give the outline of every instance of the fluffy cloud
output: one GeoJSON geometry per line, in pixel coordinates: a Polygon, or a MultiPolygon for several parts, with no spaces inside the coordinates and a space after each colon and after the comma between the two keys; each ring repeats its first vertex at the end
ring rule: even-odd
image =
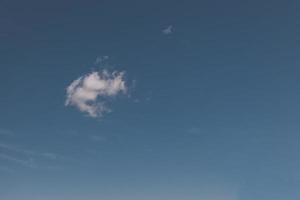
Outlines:
{"type": "Polygon", "coordinates": [[[81,111],[86,113],[92,117],[101,117],[105,113],[110,112],[110,109],[106,106],[105,101],[109,98],[113,97],[121,93],[125,94],[127,92],[127,88],[126,83],[124,79],[124,72],[119,72],[115,71],[110,73],[106,69],[101,72],[93,72],[84,76],[80,77],[72,82],[67,88],[67,98],[65,104],[67,106],[71,105],[77,107],[81,111]]]}

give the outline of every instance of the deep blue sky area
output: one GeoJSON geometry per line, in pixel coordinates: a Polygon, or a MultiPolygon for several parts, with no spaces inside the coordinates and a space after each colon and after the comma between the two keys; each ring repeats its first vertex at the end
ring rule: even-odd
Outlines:
{"type": "Polygon", "coordinates": [[[198,200],[300,200],[300,106],[300,38],[300,1],[265,0],[243,1],[234,0],[174,1],[107,1],[42,1],[0,0],[0,200],[198,200]],[[94,73],[125,72],[123,80],[126,84],[126,92],[115,95],[97,96],[95,108],[103,101],[112,111],[96,117],[80,109],[82,101],[67,105],[67,86],[94,73]]]}

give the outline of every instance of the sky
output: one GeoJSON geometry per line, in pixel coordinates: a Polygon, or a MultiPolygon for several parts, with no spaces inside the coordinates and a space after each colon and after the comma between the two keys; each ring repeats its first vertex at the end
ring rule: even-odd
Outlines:
{"type": "Polygon", "coordinates": [[[0,200],[183,200],[295,200],[300,198],[300,147],[300,83],[300,23],[300,1],[259,0],[247,1],[230,0],[164,1],[120,1],[112,0],[68,1],[64,0],[42,1],[1,0],[0,6],[0,200]]]}

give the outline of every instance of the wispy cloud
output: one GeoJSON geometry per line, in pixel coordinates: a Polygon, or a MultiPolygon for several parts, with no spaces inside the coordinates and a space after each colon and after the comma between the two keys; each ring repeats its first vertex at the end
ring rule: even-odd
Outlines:
{"type": "Polygon", "coordinates": [[[14,134],[14,132],[10,130],[6,129],[0,129],[0,135],[9,136],[15,135],[14,134]]]}
{"type": "Polygon", "coordinates": [[[29,155],[28,154],[32,155],[34,153],[30,150],[22,149],[17,147],[13,145],[8,144],[0,143],[0,147],[1,149],[5,149],[11,151],[13,151],[19,153],[25,154],[29,155]]]}
{"type": "Polygon", "coordinates": [[[127,92],[127,88],[126,83],[124,77],[124,72],[119,72],[117,71],[111,72],[104,70],[100,72],[93,72],[86,75],[80,77],[72,82],[67,88],[67,97],[65,103],[66,106],[74,106],[78,108],[82,112],[86,113],[92,117],[99,117],[103,116],[103,114],[111,111],[109,107],[105,104],[109,97],[110,98],[115,96],[121,93],[126,94],[127,92]]]}
{"type": "Polygon", "coordinates": [[[92,141],[95,142],[106,142],[107,140],[105,137],[97,135],[92,135],[88,138],[92,141]]]}
{"type": "Polygon", "coordinates": [[[97,65],[98,65],[101,64],[99,65],[103,64],[103,62],[107,61],[109,58],[110,57],[106,55],[104,56],[98,56],[96,59],[94,64],[97,65]]]}
{"type": "Polygon", "coordinates": [[[28,156],[34,156],[41,157],[49,159],[55,159],[59,156],[53,153],[44,152],[46,153],[40,153],[35,151],[22,148],[12,145],[8,144],[0,143],[0,149],[4,149],[8,151],[17,153],[22,154],[28,156]]]}
{"type": "Polygon", "coordinates": [[[40,155],[46,158],[54,160],[58,158],[59,156],[57,154],[51,153],[41,153],[40,155]]]}
{"type": "Polygon", "coordinates": [[[9,173],[13,173],[14,171],[14,170],[8,167],[2,166],[0,166],[0,172],[9,173]]]}
{"type": "Polygon", "coordinates": [[[170,25],[168,26],[162,30],[162,33],[166,35],[172,34],[173,32],[173,27],[174,26],[170,25]]]}
{"type": "Polygon", "coordinates": [[[189,134],[195,134],[196,135],[201,133],[202,131],[203,130],[199,127],[190,127],[192,128],[188,128],[187,131],[189,134]]]}
{"type": "Polygon", "coordinates": [[[2,143],[0,143],[0,149],[3,153],[0,153],[0,159],[5,160],[27,167],[31,168],[35,168],[39,167],[37,162],[35,161],[39,160],[44,161],[48,160],[48,161],[52,160],[53,161],[59,159],[64,159],[64,157],[53,153],[44,152],[42,153],[35,151],[19,147],[14,145],[2,143]]]}
{"type": "Polygon", "coordinates": [[[35,168],[37,167],[36,163],[35,163],[33,158],[23,159],[15,158],[17,157],[5,154],[0,153],[0,159],[2,159],[10,161],[21,165],[27,167],[31,168],[35,168]]]}

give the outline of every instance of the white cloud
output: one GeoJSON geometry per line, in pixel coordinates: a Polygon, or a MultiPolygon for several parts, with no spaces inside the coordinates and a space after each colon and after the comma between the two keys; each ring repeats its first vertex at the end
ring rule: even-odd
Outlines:
{"type": "Polygon", "coordinates": [[[173,33],[173,27],[174,26],[170,25],[168,26],[164,29],[162,31],[163,34],[168,35],[173,33]]]}
{"type": "Polygon", "coordinates": [[[127,88],[126,83],[124,79],[124,72],[119,72],[115,71],[111,73],[106,70],[101,71],[103,72],[93,72],[84,76],[82,76],[72,82],[67,88],[67,98],[65,104],[67,106],[71,105],[77,107],[81,111],[86,113],[92,117],[101,117],[105,113],[110,112],[110,109],[106,105],[105,101],[110,97],[113,97],[121,93],[125,94],[127,92],[127,88]]]}

